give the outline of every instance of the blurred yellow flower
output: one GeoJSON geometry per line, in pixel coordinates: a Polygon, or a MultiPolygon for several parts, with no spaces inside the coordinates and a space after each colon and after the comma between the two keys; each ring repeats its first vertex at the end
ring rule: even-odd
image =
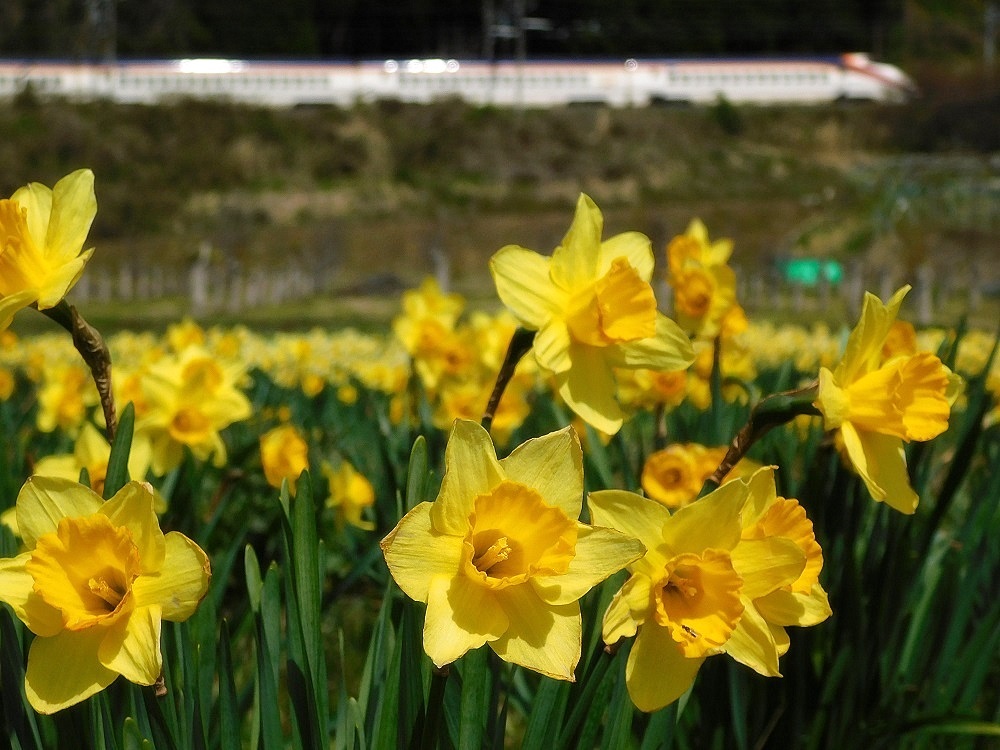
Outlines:
{"type": "Polygon", "coordinates": [[[43,381],[38,394],[39,408],[36,419],[37,428],[43,432],[51,432],[58,428],[75,435],[86,419],[88,407],[98,403],[98,394],[85,367],[80,364],[75,363],[70,365],[53,365],[42,370],[43,381]]]}
{"type": "Polygon", "coordinates": [[[90,489],[69,480],[33,476],[22,488],[16,503],[17,523],[27,551],[15,557],[0,560],[0,599],[9,605],[33,634],[24,686],[31,706],[44,715],[69,707],[104,689],[120,675],[133,682],[151,686],[163,672],[159,644],[161,620],[182,621],[189,618],[206,592],[210,578],[209,558],[194,542],[177,532],[162,533],[153,510],[153,496],[148,485],[132,481],[106,503],[90,489]]]}
{"type": "Polygon", "coordinates": [[[713,338],[721,333],[733,335],[745,327],[745,317],[736,302],[736,276],[726,263],[732,251],[732,240],[722,239],[710,244],[706,227],[700,220],[694,218],[683,235],[674,237],[667,246],[668,282],[674,291],[674,313],[681,328],[693,335],[704,338],[713,338]]]}
{"type": "Polygon", "coordinates": [[[603,216],[589,196],[580,195],[571,227],[550,258],[518,246],[505,246],[489,262],[500,298],[524,328],[537,331],[533,346],[538,365],[554,374],[557,390],[568,406],[594,427],[611,434],[618,432],[624,417],[616,398],[613,368],[684,369],[694,358],[689,340],[675,323],[658,312],[650,281],[655,263],[648,238],[637,232],[622,233],[602,242],[603,216]]]}
{"type": "Polygon", "coordinates": [[[644,556],[627,567],[631,575],[613,599],[603,619],[603,639],[609,645],[636,635],[626,666],[626,685],[633,703],[642,711],[654,711],[678,699],[690,686],[705,658],[723,651],[739,625],[744,611],[743,592],[770,592],[797,579],[804,564],[804,556],[793,543],[739,547],[741,536],[741,512],[750,491],[744,480],[728,482],[704,498],[671,514],[665,506],[630,492],[610,489],[589,494],[588,503],[594,523],[618,529],[639,539],[648,549],[644,556]]]}
{"type": "Polygon", "coordinates": [[[79,278],[94,249],[82,250],[97,209],[93,172],[82,168],[61,179],[51,189],[39,183],[31,183],[19,189],[8,199],[0,200],[0,329],[6,328],[17,311],[35,303],[40,310],[57,305],[79,278]]]}
{"type": "Polygon", "coordinates": [[[250,402],[237,386],[246,377],[243,365],[222,362],[200,347],[190,347],[176,356],[166,356],[151,364],[148,371],[144,373],[141,386],[146,412],[136,423],[136,432],[148,435],[152,450],[151,465],[154,474],[163,475],[180,464],[186,445],[200,461],[212,457],[217,466],[225,464],[226,450],[219,432],[234,422],[248,418],[251,413],[250,402]]]}
{"type": "Polygon", "coordinates": [[[297,480],[303,471],[308,468],[308,446],[298,429],[292,425],[282,425],[269,430],[260,437],[260,454],[265,477],[271,486],[280,488],[283,480],[288,480],[290,493],[294,494],[297,480]]]}
{"type": "Polygon", "coordinates": [[[0,366],[0,401],[7,401],[12,395],[16,386],[16,378],[12,370],[6,367],[0,366]]]}
{"type": "MultiPolygon", "coordinates": [[[[691,503],[697,498],[705,482],[717,469],[728,451],[726,447],[710,447],[695,443],[677,443],[648,455],[641,476],[641,484],[646,495],[672,509],[678,508],[691,503]]],[[[724,478],[724,482],[749,476],[761,467],[757,462],[744,458],[724,478]]]]}
{"type": "Polygon", "coordinates": [[[326,503],[327,507],[334,508],[337,527],[342,528],[345,522],[363,530],[370,531],[375,529],[375,523],[362,519],[362,513],[374,504],[375,498],[374,490],[368,479],[354,468],[349,462],[342,460],[337,469],[328,463],[324,463],[322,470],[328,482],[329,496],[326,503]]]}
{"type": "Polygon", "coordinates": [[[915,512],[919,499],[908,481],[903,442],[930,440],[947,429],[951,404],[959,393],[961,382],[937,357],[927,352],[883,358],[883,348],[904,297],[911,287],[905,285],[886,303],[866,292],[861,319],[850,334],[842,360],[834,371],[821,367],[816,407],[823,413],[825,429],[837,431],[850,464],[861,477],[873,498],[907,514],[915,512]]]}
{"type": "MultiPolygon", "coordinates": [[[[85,422],[77,437],[72,454],[45,456],[35,464],[33,474],[41,476],[58,477],[73,480],[78,480],[83,469],[87,470],[91,487],[98,495],[103,495],[111,447],[105,436],[90,422],[85,422]]],[[[128,464],[129,473],[132,479],[144,480],[150,461],[150,447],[147,439],[142,434],[133,436],[128,464]]],[[[165,501],[157,494],[157,505],[164,505],[156,509],[160,513],[165,509],[165,501]]]]}
{"type": "Polygon", "coordinates": [[[675,236],[668,244],[666,252],[670,274],[677,273],[690,264],[710,268],[727,264],[733,248],[732,239],[724,238],[710,241],[707,228],[700,219],[694,218],[690,222],[684,234],[675,236]]]}
{"type": "Polygon", "coordinates": [[[558,679],[573,680],[582,640],[579,598],[605,578],[642,555],[642,544],[618,532],[579,523],[583,491],[582,448],[570,427],[526,442],[499,461],[488,433],[475,422],[457,420],[447,443],[445,473],[437,501],[421,503],[411,510],[381,544],[390,571],[397,584],[410,598],[427,604],[423,635],[424,649],[439,668],[486,643],[503,659],[558,679]]]}

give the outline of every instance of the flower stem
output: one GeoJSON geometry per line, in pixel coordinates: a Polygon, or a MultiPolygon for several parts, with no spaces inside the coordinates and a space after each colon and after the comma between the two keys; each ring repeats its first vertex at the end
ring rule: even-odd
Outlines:
{"type": "Polygon", "coordinates": [[[56,306],[40,311],[71,334],[74,345],[88,366],[90,370],[99,394],[106,425],[106,434],[110,443],[114,440],[117,422],[115,403],[113,398],[111,373],[112,367],[110,352],[100,333],[81,316],[74,306],[69,305],[64,298],[56,306]]]}
{"type": "Polygon", "coordinates": [[[725,456],[719,466],[706,482],[701,494],[703,495],[719,486],[730,471],[747,453],[752,445],[773,428],[785,423],[802,414],[818,416],[822,413],[813,405],[818,391],[818,384],[814,383],[802,389],[783,392],[771,395],[758,402],[751,411],[749,419],[733,440],[725,456]]]}
{"type": "Polygon", "coordinates": [[[489,431],[501,398],[514,373],[517,364],[520,360],[531,348],[535,335],[535,331],[519,327],[515,331],[508,346],[506,354],[497,376],[496,382],[481,422],[482,427],[489,431]]]}

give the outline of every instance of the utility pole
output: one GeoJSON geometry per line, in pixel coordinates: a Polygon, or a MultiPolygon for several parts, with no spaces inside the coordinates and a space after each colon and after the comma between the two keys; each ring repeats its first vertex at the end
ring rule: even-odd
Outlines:
{"type": "Polygon", "coordinates": [[[84,0],[85,4],[87,32],[86,37],[88,42],[86,52],[89,59],[103,62],[113,62],[116,58],[117,25],[116,20],[116,0],[84,0]]]}
{"type": "Polygon", "coordinates": [[[994,68],[996,53],[996,42],[998,27],[1000,24],[1000,6],[995,2],[991,1],[986,4],[984,16],[983,57],[984,67],[987,76],[992,76],[994,68]]]}

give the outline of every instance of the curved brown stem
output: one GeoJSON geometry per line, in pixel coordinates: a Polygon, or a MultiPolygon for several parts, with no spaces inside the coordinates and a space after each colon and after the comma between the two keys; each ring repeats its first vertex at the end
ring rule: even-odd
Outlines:
{"type": "Polygon", "coordinates": [[[702,495],[718,487],[729,472],[747,453],[752,445],[772,429],[791,420],[797,416],[804,414],[817,416],[821,414],[814,404],[819,384],[813,383],[805,388],[774,394],[763,399],[754,406],[747,422],[736,435],[720,465],[706,481],[702,495]]]}
{"type": "Polygon", "coordinates": [[[510,342],[503,362],[497,375],[496,381],[481,422],[482,427],[489,431],[501,398],[514,373],[517,364],[524,355],[531,349],[536,331],[518,327],[515,331],[510,342]]]}
{"type": "Polygon", "coordinates": [[[71,334],[74,345],[88,366],[98,391],[106,425],[106,434],[109,442],[113,442],[117,425],[117,417],[112,388],[112,364],[109,350],[100,333],[81,316],[74,306],[68,304],[64,298],[56,306],[41,311],[71,334]]]}

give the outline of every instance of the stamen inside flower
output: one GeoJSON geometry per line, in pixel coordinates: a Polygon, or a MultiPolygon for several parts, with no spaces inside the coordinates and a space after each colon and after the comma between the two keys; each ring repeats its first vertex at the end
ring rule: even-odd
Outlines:
{"type": "Polygon", "coordinates": [[[565,573],[574,556],[577,536],[576,523],[560,509],[547,505],[537,491],[521,483],[505,480],[476,499],[465,544],[466,552],[465,572],[472,579],[490,588],[502,588],[524,582],[533,576],[565,573]]]}
{"type": "Polygon", "coordinates": [[[685,553],[672,558],[665,567],[665,575],[653,588],[655,608],[654,619],[659,625],[668,628],[679,650],[687,657],[700,657],[725,644],[739,621],[743,608],[739,593],[742,581],[733,567],[729,553],[709,548],[701,554],[685,553]]]}
{"type": "Polygon", "coordinates": [[[512,550],[508,543],[507,537],[502,536],[481,554],[473,560],[473,564],[476,569],[482,572],[487,573],[497,564],[506,560],[510,557],[512,550]]]}

